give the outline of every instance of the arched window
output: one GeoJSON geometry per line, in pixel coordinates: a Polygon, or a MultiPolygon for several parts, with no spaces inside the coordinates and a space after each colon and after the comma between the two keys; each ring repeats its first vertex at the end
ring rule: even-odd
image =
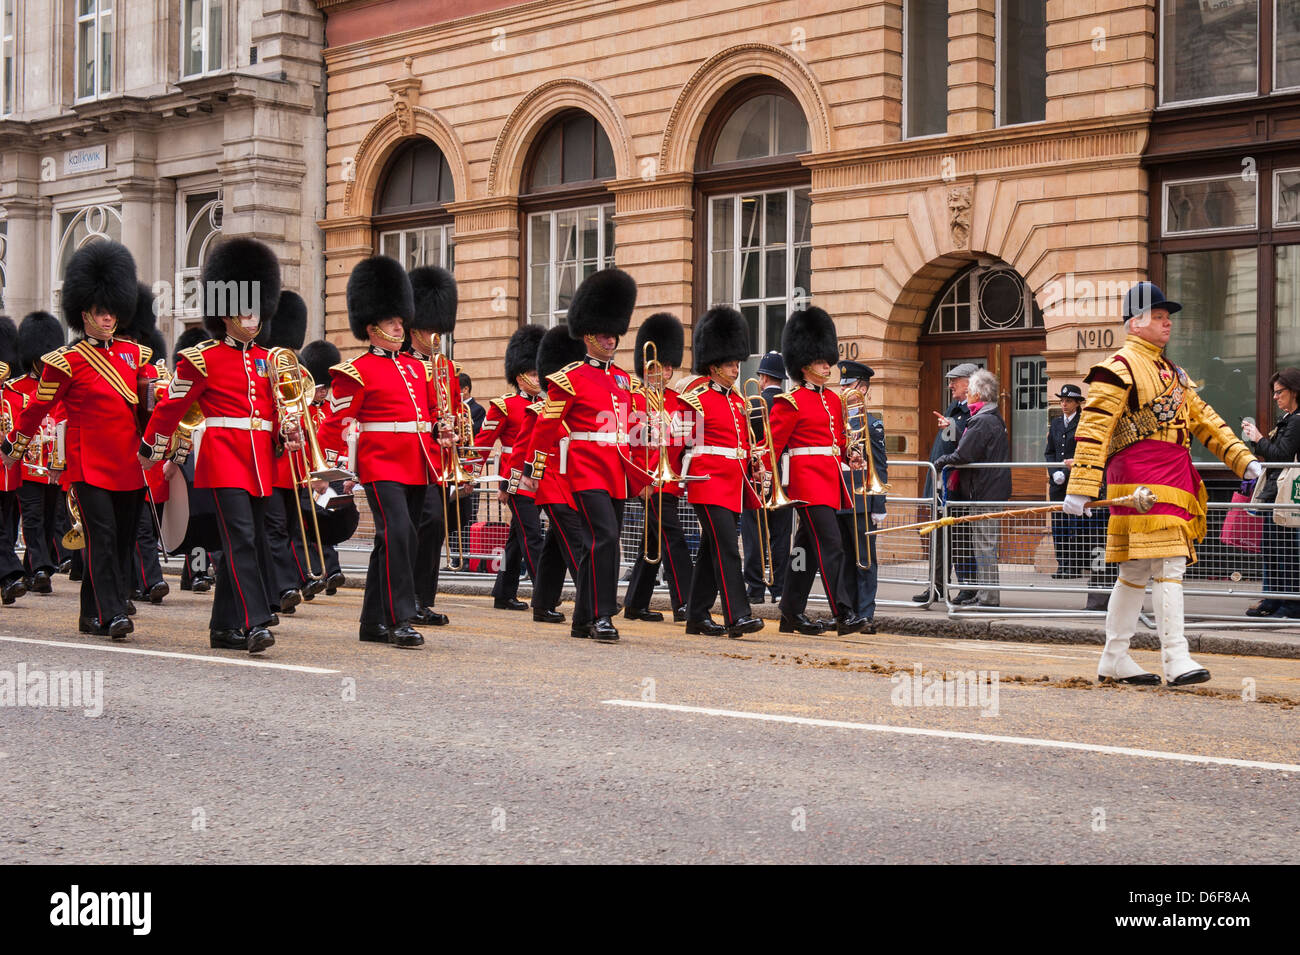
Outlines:
{"type": "Polygon", "coordinates": [[[1004,265],[986,266],[977,264],[956,277],[933,305],[926,330],[927,334],[958,334],[1043,328],[1043,315],[1031,291],[1021,276],[1013,269],[1004,265]]]}
{"type": "Polygon", "coordinates": [[[444,207],[455,199],[453,177],[445,156],[436,144],[423,138],[412,140],[398,148],[385,167],[374,210],[379,252],[398,260],[408,270],[425,265],[436,265],[450,270],[454,268],[453,240],[454,236],[453,217],[444,207]]]}
{"type": "Polygon", "coordinates": [[[605,130],[591,115],[574,109],[556,116],[536,139],[526,163],[520,206],[526,238],[523,252],[527,279],[527,321],[547,326],[563,323],[573,294],[580,282],[596,271],[614,265],[614,204],[605,182],[616,175],[613,151],[605,130]]]}
{"type": "Polygon", "coordinates": [[[184,328],[200,323],[202,319],[203,296],[199,285],[202,269],[209,250],[222,233],[223,204],[220,190],[201,190],[178,195],[177,250],[178,273],[176,285],[177,293],[173,311],[179,322],[174,332],[179,335],[184,328]]]}
{"type": "Polygon", "coordinates": [[[54,221],[58,237],[57,250],[53,264],[54,274],[52,278],[52,311],[61,318],[60,302],[64,274],[71,259],[78,249],[92,241],[103,239],[121,242],[122,234],[121,209],[119,204],[93,203],[77,208],[56,211],[54,221]]]}
{"type": "Polygon", "coordinates": [[[796,158],[810,148],[807,120],[791,93],[773,80],[757,79],[740,84],[721,99],[701,137],[697,160],[697,187],[707,211],[700,224],[704,234],[697,235],[697,274],[708,276],[694,291],[697,315],[712,305],[733,305],[748,319],[753,358],[743,366],[742,375],[752,374],[761,353],[779,346],[787,314],[808,304],[811,285],[811,218],[810,173],[796,158]]]}

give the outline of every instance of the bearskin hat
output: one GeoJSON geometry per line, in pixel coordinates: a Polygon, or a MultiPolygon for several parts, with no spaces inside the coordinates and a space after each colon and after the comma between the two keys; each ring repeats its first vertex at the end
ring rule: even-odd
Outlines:
{"type": "Polygon", "coordinates": [[[96,240],[82,247],[74,254],[65,271],[62,289],[62,308],[67,325],[77,332],[84,332],[83,313],[101,307],[117,318],[119,324],[129,324],[133,318],[138,294],[135,262],[129,250],[121,244],[107,240],[96,240]]]}
{"type": "Polygon", "coordinates": [[[257,337],[257,343],[267,348],[284,347],[296,352],[303,347],[307,330],[308,314],[307,305],[299,294],[291,290],[283,290],[279,298],[275,314],[268,322],[264,324],[257,337]]]}
{"type": "Polygon", "coordinates": [[[634,364],[637,376],[644,378],[644,344],[652,341],[657,360],[662,364],[677,368],[681,367],[684,353],[684,330],[680,319],[671,313],[661,312],[651,315],[642,322],[638,329],[635,343],[634,364]]]}
{"type": "Polygon", "coordinates": [[[338,347],[328,340],[316,340],[304,346],[300,351],[299,360],[302,366],[312,377],[317,385],[330,384],[330,368],[340,363],[342,359],[338,347]]]}
{"type": "Polygon", "coordinates": [[[29,313],[22,321],[18,330],[18,373],[27,373],[36,368],[41,356],[66,344],[66,338],[62,325],[52,314],[42,311],[29,313]]]}
{"type": "Polygon", "coordinates": [[[408,322],[408,328],[430,331],[442,335],[450,334],[455,328],[458,303],[458,294],[455,279],[447,270],[434,266],[423,266],[412,270],[409,274],[414,303],[414,318],[408,322]]]}
{"type": "Polygon", "coordinates": [[[538,350],[546,329],[537,325],[525,325],[514,332],[507,345],[505,355],[505,377],[510,384],[517,386],[518,377],[533,371],[537,368],[538,350]]]}
{"type": "Polygon", "coordinates": [[[166,342],[162,335],[157,329],[152,329],[144,340],[138,343],[149,347],[152,352],[150,362],[155,363],[160,360],[166,361],[168,357],[166,342]]]}
{"type": "Polygon", "coordinates": [[[838,340],[833,319],[823,309],[813,306],[792,313],[787,320],[782,337],[781,351],[788,376],[798,382],[804,381],[803,368],[818,360],[825,360],[833,366],[839,361],[838,340]]]}
{"type": "Polygon", "coordinates": [[[748,323],[737,310],[728,306],[716,306],[707,311],[696,323],[693,334],[693,371],[697,374],[708,374],[711,366],[732,361],[745,361],[750,355],[749,331],[748,323]]]}
{"type": "Polygon", "coordinates": [[[1,382],[4,376],[17,374],[17,344],[18,330],[12,319],[7,316],[0,315],[0,361],[5,367],[4,375],[0,377],[1,382]]]}
{"type": "Polygon", "coordinates": [[[204,301],[204,325],[213,336],[225,335],[224,318],[239,318],[251,306],[263,324],[268,323],[276,310],[281,290],[280,264],[275,254],[266,244],[250,238],[237,237],[223,240],[210,252],[202,270],[201,285],[204,301]]]}
{"type": "Polygon", "coordinates": [[[539,345],[537,355],[537,369],[539,380],[545,389],[545,382],[547,377],[573,362],[582,360],[586,353],[585,347],[581,341],[570,336],[565,326],[560,325],[549,329],[544,335],[539,345]]]}
{"type": "Polygon", "coordinates": [[[626,334],[636,301],[637,289],[636,283],[628,273],[616,268],[609,268],[594,273],[580,284],[571,301],[566,318],[569,334],[577,340],[589,334],[603,334],[619,336],[626,334]]]}
{"type": "Polygon", "coordinates": [[[212,337],[205,328],[196,326],[189,328],[182,332],[175,343],[171,363],[174,369],[175,357],[183,350],[195,346],[205,341],[209,341],[212,337]]]}
{"type": "Polygon", "coordinates": [[[347,283],[346,296],[349,324],[354,336],[361,341],[369,340],[368,327],[394,317],[400,318],[408,327],[413,320],[414,308],[412,287],[407,273],[396,260],[385,256],[374,256],[360,262],[354,267],[347,283]]]}
{"type": "Polygon", "coordinates": [[[150,337],[157,329],[157,320],[154,308],[155,304],[152,289],[143,282],[137,282],[137,297],[134,311],[130,317],[119,320],[117,331],[118,336],[146,345],[150,337]]]}

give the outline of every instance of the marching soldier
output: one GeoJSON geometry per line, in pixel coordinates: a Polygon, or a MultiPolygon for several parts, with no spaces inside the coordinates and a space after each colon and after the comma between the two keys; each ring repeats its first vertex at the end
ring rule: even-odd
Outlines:
{"type": "MultiPolygon", "coordinates": [[[[774,580],[770,586],[764,583],[759,547],[758,511],[752,509],[744,511],[741,517],[741,536],[744,549],[744,572],[747,594],[751,603],[764,603],[765,591],[770,590],[773,603],[779,603],[789,562],[793,514],[790,508],[770,509],[766,516],[774,580]]],[[[757,379],[769,416],[776,397],[783,391],[786,374],[783,360],[779,351],[771,350],[759,362],[757,379]]],[[[749,412],[751,440],[755,446],[764,442],[764,432],[761,412],[754,406],[749,412]]]]}
{"type": "MultiPolygon", "coordinates": [[[[854,612],[865,620],[863,633],[875,633],[874,617],[878,587],[878,568],[876,560],[876,537],[868,534],[883,522],[885,511],[885,499],[883,495],[858,494],[854,488],[861,488],[865,472],[856,475],[846,464],[841,464],[841,477],[849,492],[850,506],[837,512],[843,544],[841,574],[846,580],[854,612]],[[865,569],[858,565],[859,555],[869,566],[865,569]],[[855,532],[858,538],[856,549],[853,543],[855,532]]],[[[865,423],[859,416],[860,412],[855,409],[846,425],[854,431],[866,427],[873,467],[881,484],[888,483],[888,472],[883,421],[865,412],[865,423]]],[[[865,363],[848,360],[839,363],[841,389],[854,389],[861,393],[865,403],[875,371],[865,363]]]]}
{"type": "Polygon", "coordinates": [[[842,635],[862,632],[867,622],[853,610],[854,602],[841,569],[843,543],[835,511],[849,504],[839,465],[846,460],[855,470],[864,467],[863,459],[855,453],[851,457],[846,448],[842,400],[827,387],[833,365],[838,361],[838,339],[832,318],[821,308],[813,307],[792,313],[783,332],[782,352],[788,374],[799,386],[774,402],[770,421],[775,455],[788,454],[786,493],[797,505],[799,522],[781,603],[781,631],[818,635],[825,629],[807,617],[805,610],[812,583],[820,570],[824,590],[835,614],[837,632],[842,635]]]}
{"type": "MultiPolygon", "coordinates": [[[[423,511],[426,494],[439,472],[434,438],[436,395],[433,367],[403,351],[407,326],[415,310],[410,280],[398,261],[379,255],[362,261],[353,270],[346,287],[350,329],[358,340],[369,344],[364,354],[331,368],[331,407],[321,428],[321,444],[328,463],[334,463],[343,452],[344,425],[357,422],[356,452],[348,454],[349,465],[362,485],[376,526],[362,607],[359,633],[361,641],[389,643],[402,648],[420,647],[425,639],[412,625],[420,609],[417,597],[416,522],[423,511]]],[[[442,297],[454,296],[454,286],[442,288],[442,297]]]]}
{"type": "MultiPolygon", "coordinates": [[[[461,411],[459,376],[454,362],[442,355],[442,338],[454,332],[458,302],[457,288],[452,274],[439,267],[423,266],[409,272],[414,311],[407,330],[410,353],[428,366],[433,386],[429,397],[429,412],[443,430],[454,429],[461,411]]],[[[452,487],[444,481],[451,462],[449,450],[452,443],[439,442],[433,449],[436,468],[418,516],[415,553],[417,613],[413,623],[422,626],[446,626],[448,616],[433,609],[437,594],[442,548],[448,533],[449,508],[457,503],[451,499],[452,487]]],[[[462,524],[462,536],[469,528],[462,524]]]]}
{"type": "MultiPolygon", "coordinates": [[[[684,356],[684,331],[679,317],[665,312],[653,314],[644,320],[638,330],[634,353],[635,371],[642,384],[633,386],[633,425],[629,433],[632,443],[630,453],[634,465],[653,474],[658,458],[657,442],[663,442],[673,471],[680,476],[684,457],[683,431],[693,426],[697,409],[669,385],[684,356]],[[645,363],[645,344],[652,343],[653,363],[645,363]]],[[[681,482],[672,482],[661,489],[649,483],[638,492],[645,502],[646,534],[642,536],[625,595],[624,617],[657,622],[664,620],[662,612],[649,610],[649,604],[661,567],[665,568],[675,622],[686,621],[688,589],[693,571],[690,552],[680,524],[679,501],[685,490],[681,482]],[[659,559],[652,561],[645,560],[645,541],[660,538],[652,551],[659,559]]],[[[633,471],[643,481],[651,475],[633,471]]]]}
{"type": "MultiPolygon", "coordinates": [[[[512,463],[523,458],[521,438],[530,405],[535,401],[540,390],[537,377],[537,351],[546,329],[535,325],[527,325],[514,332],[507,344],[505,355],[505,377],[515,392],[490,400],[475,449],[487,456],[495,443],[500,442],[499,475],[508,479],[512,472],[512,463]]],[[[540,518],[533,496],[519,492],[517,480],[512,491],[506,484],[498,492],[498,500],[509,507],[512,515],[507,542],[492,592],[495,609],[526,611],[528,604],[516,599],[521,568],[526,567],[535,590],[537,583],[538,567],[543,541],[540,518]]]]}
{"type": "MultiPolygon", "coordinates": [[[[583,532],[574,497],[566,476],[559,467],[549,467],[533,488],[521,479],[533,432],[549,393],[548,379],[554,374],[585,356],[586,349],[582,341],[571,338],[566,326],[560,325],[546,331],[538,347],[537,370],[541,399],[530,404],[511,462],[510,491],[521,496],[534,496],[536,506],[544,510],[550,520],[538,561],[538,576],[535,581],[531,603],[534,621],[544,623],[564,623],[565,615],[557,610],[566,569],[577,587],[579,561],[583,548],[583,532]]],[[[567,448],[567,428],[564,428],[558,446],[540,448],[549,454],[556,454],[559,447],[567,448]]]]}
{"type": "Polygon", "coordinates": [[[741,362],[749,357],[748,325],[738,311],[729,307],[714,307],[701,317],[695,328],[693,342],[693,365],[695,373],[708,376],[706,384],[681,397],[703,424],[693,428],[686,455],[687,494],[701,525],[701,539],[692,577],[686,624],[687,634],[726,635],[733,638],[763,629],[763,620],[753,617],[745,588],[738,547],[738,520],[743,509],[762,506],[749,477],[752,454],[746,403],[735,387],[741,362]],[[709,615],[715,599],[720,594],[725,625],[718,625],[709,615]]]}
{"type": "MultiPolygon", "coordinates": [[[[345,582],[336,546],[352,538],[359,524],[360,516],[351,493],[349,482],[339,481],[331,482],[313,481],[311,495],[305,495],[301,505],[304,510],[310,505],[314,507],[324,553],[325,595],[333,595],[345,582]],[[334,493],[325,507],[316,502],[317,496],[325,494],[328,489],[334,493]]],[[[300,354],[301,365],[317,384],[312,398],[310,428],[318,435],[326,416],[326,403],[330,389],[331,378],[330,369],[342,361],[338,347],[326,340],[318,340],[305,345],[300,354]]],[[[304,569],[310,565],[310,556],[302,552],[301,542],[295,537],[290,537],[290,544],[295,556],[295,565],[304,569]]],[[[306,584],[305,577],[299,583],[306,584]]]]}
{"type": "Polygon", "coordinates": [[[140,462],[150,468],[162,460],[181,419],[195,401],[205,415],[204,434],[195,465],[195,489],[212,488],[222,549],[210,622],[210,646],[219,649],[242,649],[258,654],[273,645],[271,597],[266,586],[270,557],[265,530],[267,501],[273,491],[273,458],[285,448],[297,450],[298,434],[283,432],[276,410],[268,351],[255,342],[262,325],[275,313],[281,288],[280,265],[274,253],[263,243],[247,238],[230,238],[213,249],[203,269],[204,325],[216,338],[180,352],[168,391],[153,413],[140,447],[140,462]]]}
{"type": "Polygon", "coordinates": [[[587,357],[552,374],[548,380],[548,398],[530,441],[525,476],[531,489],[555,463],[567,474],[584,531],[571,636],[615,643],[620,638],[611,618],[616,608],[619,561],[619,537],[627,488],[627,426],[630,404],[631,377],[613,362],[619,338],[626,333],[636,301],[636,284],[626,272],[612,268],[593,273],[576,290],[567,314],[568,334],[585,342],[587,357]],[[554,451],[567,428],[567,461],[552,462],[554,451]]]}
{"type": "Polygon", "coordinates": [[[1098,681],[1151,685],[1160,684],[1160,676],[1144,671],[1128,654],[1148,582],[1153,580],[1153,598],[1165,680],[1172,687],[1208,682],[1211,674],[1190,657],[1184,629],[1182,580],[1187,562],[1196,560],[1195,545],[1206,533],[1206,491],[1189,453],[1193,435],[1241,479],[1259,478],[1263,470],[1246,446],[1198,394],[1184,371],[1164,354],[1173,329],[1171,316],[1183,307],[1166,299],[1159,287],[1143,281],[1126,293],[1122,312],[1128,336],[1120,349],[1088,372],[1089,393],[1076,433],[1076,447],[1064,504],[1065,512],[1079,518],[1105,481],[1110,497],[1125,496],[1143,484],[1156,494],[1158,502],[1148,514],[1124,507],[1110,507],[1105,560],[1120,563],[1119,576],[1110,598],[1106,621],[1106,643],[1098,666],[1098,681]]]}
{"type": "Polygon", "coordinates": [[[44,355],[36,394],[19,418],[9,456],[16,458],[25,453],[39,425],[50,408],[61,402],[67,413],[66,457],[71,491],[80,509],[86,545],[86,571],[81,585],[80,632],[121,639],[134,629],[127,612],[131,590],[130,555],[144,492],[144,475],[133,455],[140,438],[140,397],[150,386],[148,346],[116,344],[113,337],[120,319],[129,322],[136,307],[137,285],[134,260],[125,246],[101,239],[79,249],[66,269],[62,294],[64,316],[70,328],[84,336],[74,345],[61,347],[44,355]]]}
{"type": "MultiPolygon", "coordinates": [[[[219,562],[219,551],[210,550],[220,539],[216,530],[214,498],[210,489],[196,494],[193,486],[195,461],[192,453],[178,466],[186,479],[189,501],[189,528],[192,533],[195,529],[197,511],[203,514],[197,521],[209,531],[207,543],[195,541],[193,546],[182,549],[183,564],[181,574],[181,589],[203,594],[211,590],[215,582],[213,574],[219,562]]],[[[171,367],[173,371],[182,352],[210,340],[211,336],[202,325],[184,330],[174,344],[171,357],[171,367]]],[[[146,471],[147,478],[154,469],[146,471]]]]}
{"type": "MultiPolygon", "coordinates": [[[[21,467],[0,457],[0,601],[6,606],[12,604],[27,592],[22,565],[16,554],[17,535],[20,517],[17,491],[21,483],[21,467]]],[[[17,328],[10,317],[0,315],[0,439],[8,439],[17,411],[21,410],[21,401],[15,394],[16,404],[10,405],[11,392],[7,384],[10,375],[17,367],[17,328]]]]}

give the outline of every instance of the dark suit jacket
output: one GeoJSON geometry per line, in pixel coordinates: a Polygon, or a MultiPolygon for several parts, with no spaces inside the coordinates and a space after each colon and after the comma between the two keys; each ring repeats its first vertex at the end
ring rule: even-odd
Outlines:
{"type": "MultiPolygon", "coordinates": [[[[955,451],[959,443],[971,413],[966,402],[953,401],[944,413],[944,417],[949,418],[953,423],[951,438],[946,437],[942,428],[936,436],[929,457],[930,463],[935,463],[940,458],[955,451]]],[[[924,496],[929,497],[933,492],[931,477],[927,473],[924,496]]]]}
{"type": "MultiPolygon", "coordinates": [[[[888,484],[888,468],[883,421],[868,412],[868,422],[872,460],[880,484],[888,484]]],[[[854,509],[859,513],[884,513],[886,499],[884,495],[861,495],[853,494],[854,509]]],[[[857,486],[862,486],[867,480],[867,471],[856,472],[844,465],[841,469],[846,488],[854,487],[851,481],[857,482],[857,486]]],[[[855,428],[859,425],[857,413],[850,417],[849,426],[855,428]]],[[[849,508],[843,508],[838,513],[845,514],[849,513],[849,508]]]]}
{"type": "MultiPolygon", "coordinates": [[[[1081,415],[1077,412],[1067,428],[1063,415],[1052,419],[1050,423],[1044,454],[1045,462],[1061,462],[1074,456],[1076,443],[1075,433],[1081,415]]],[[[1048,468],[1048,500],[1061,501],[1065,498],[1069,475],[1069,467],[1048,468]],[[1065,483],[1057,484],[1052,480],[1057,471],[1065,473],[1065,483]]]]}
{"type": "Polygon", "coordinates": [[[465,403],[470,413],[472,429],[476,437],[483,425],[487,410],[474,399],[471,398],[465,403]]]}

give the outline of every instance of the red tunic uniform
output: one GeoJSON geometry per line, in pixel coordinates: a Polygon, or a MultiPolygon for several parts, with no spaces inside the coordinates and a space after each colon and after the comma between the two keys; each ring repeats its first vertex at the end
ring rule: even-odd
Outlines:
{"type": "MultiPolygon", "coordinates": [[[[0,430],[0,438],[11,439],[13,427],[23,406],[23,398],[6,384],[0,392],[0,420],[7,422],[8,426],[0,430]]],[[[18,463],[10,465],[7,458],[0,457],[0,491],[15,491],[20,487],[22,480],[22,466],[18,463]]]]}
{"type": "Polygon", "coordinates": [[[354,420],[359,426],[355,459],[348,462],[361,483],[389,481],[410,485],[432,484],[439,477],[442,463],[435,445],[437,394],[431,365],[413,356],[372,346],[366,353],[332,368],[329,410],[320,429],[320,443],[329,463],[345,453],[344,428],[354,420]]]}
{"type": "Polygon", "coordinates": [[[836,392],[824,387],[806,384],[790,392],[779,395],[772,405],[770,423],[774,450],[778,457],[788,451],[788,477],[784,482],[787,495],[793,500],[810,505],[824,505],[838,510],[850,506],[839,466],[846,458],[842,401],[836,392]]]}
{"type": "Polygon", "coordinates": [[[498,475],[510,479],[514,460],[522,457],[525,426],[531,434],[532,418],[527,411],[533,401],[521,392],[491,399],[474,447],[486,457],[498,439],[502,445],[498,465],[498,475]]]}
{"type": "Polygon", "coordinates": [[[16,427],[16,443],[34,434],[49,411],[61,402],[67,415],[65,450],[67,465],[64,477],[67,482],[83,482],[109,491],[130,491],[144,487],[145,479],[136,456],[140,439],[137,415],[139,393],[147,386],[147,368],[151,352],[148,347],[122,342],[105,349],[86,340],[45,354],[37,392],[22,413],[16,427]]]}
{"type": "Polygon", "coordinates": [[[686,453],[688,475],[707,479],[689,481],[686,486],[689,503],[721,506],[738,513],[744,509],[758,507],[759,501],[749,478],[751,448],[748,421],[744,399],[733,389],[727,391],[711,379],[705,386],[683,396],[682,400],[698,414],[702,424],[694,429],[686,453]]]}
{"type": "Polygon", "coordinates": [[[541,479],[545,474],[563,436],[568,438],[567,452],[560,454],[559,470],[567,477],[570,487],[582,490],[605,490],[614,500],[627,498],[627,451],[631,377],[611,362],[589,358],[566,366],[548,377],[547,399],[529,442],[527,459],[530,476],[541,479]]]}
{"type": "Polygon", "coordinates": [[[256,497],[268,497],[272,488],[272,465],[279,442],[279,422],[276,414],[268,351],[257,344],[242,344],[229,337],[220,342],[211,341],[180,351],[169,391],[153,412],[144,440],[156,458],[161,457],[171,436],[192,403],[197,402],[205,417],[204,434],[195,463],[195,488],[239,488],[256,497]]]}
{"type": "MultiPolygon", "coordinates": [[[[54,484],[60,482],[61,472],[53,469],[55,453],[55,439],[59,424],[66,420],[66,411],[61,402],[56,402],[36,426],[40,436],[33,434],[26,454],[20,466],[16,466],[20,481],[54,484]]],[[[15,432],[17,422],[23,410],[35,400],[38,388],[38,377],[29,374],[10,381],[5,388],[12,391],[11,404],[15,432]]]]}

